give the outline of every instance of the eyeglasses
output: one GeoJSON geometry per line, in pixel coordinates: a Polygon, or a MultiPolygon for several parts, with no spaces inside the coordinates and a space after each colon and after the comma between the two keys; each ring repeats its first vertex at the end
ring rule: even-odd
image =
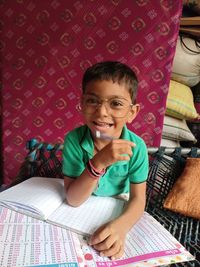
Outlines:
{"type": "Polygon", "coordinates": [[[120,98],[114,97],[115,98],[106,99],[102,100],[95,96],[87,94],[83,95],[81,103],[79,106],[79,110],[86,114],[91,114],[95,113],[96,110],[104,104],[108,113],[114,117],[118,118],[122,118],[126,116],[128,112],[133,105],[132,103],[130,104],[128,100],[124,98],[120,98]]]}

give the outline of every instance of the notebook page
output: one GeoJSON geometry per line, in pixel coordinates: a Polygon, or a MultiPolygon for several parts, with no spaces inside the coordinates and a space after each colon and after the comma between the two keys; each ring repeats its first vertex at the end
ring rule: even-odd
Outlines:
{"type": "Polygon", "coordinates": [[[45,222],[25,215],[5,208],[0,207],[0,226],[1,230],[0,239],[0,267],[21,267],[36,266],[62,267],[66,266],[71,267],[84,267],[84,261],[80,262],[79,259],[84,257],[80,246],[80,242],[76,236],[71,232],[67,230],[45,222]]]}
{"type": "Polygon", "coordinates": [[[91,196],[88,200],[78,207],[72,207],[64,203],[53,213],[50,216],[47,221],[61,226],[72,230],[78,233],[90,235],[91,234],[102,225],[117,217],[121,214],[124,205],[124,201],[110,197],[103,197],[91,196]]]}
{"type": "Polygon", "coordinates": [[[52,178],[37,177],[33,177],[0,193],[0,205],[4,206],[23,213],[37,217],[37,213],[41,219],[46,219],[54,210],[60,206],[64,199],[64,182],[62,179],[52,178]]]}
{"type": "MultiPolygon", "coordinates": [[[[124,253],[124,257],[112,261],[109,257],[101,257],[97,251],[88,245],[84,238],[82,241],[82,250],[84,254],[89,258],[94,259],[96,267],[122,267],[120,266],[143,267],[168,266],[168,264],[177,262],[181,262],[194,260],[194,258],[173,236],[158,222],[149,214],[145,211],[143,215],[140,219],[132,228],[127,235],[125,244],[124,253]]],[[[87,261],[87,267],[93,267],[93,261],[87,261]]],[[[186,263],[184,266],[188,266],[186,263]]]]}

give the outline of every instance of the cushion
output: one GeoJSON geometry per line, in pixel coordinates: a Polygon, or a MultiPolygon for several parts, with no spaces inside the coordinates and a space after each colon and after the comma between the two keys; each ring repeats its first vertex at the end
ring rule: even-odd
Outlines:
{"type": "Polygon", "coordinates": [[[164,118],[163,130],[162,134],[162,138],[168,139],[176,141],[191,141],[196,142],[195,136],[192,133],[187,125],[185,120],[183,120],[175,118],[165,115],[164,118]]]}
{"type": "Polygon", "coordinates": [[[197,141],[195,144],[196,147],[200,147],[200,121],[199,123],[193,122],[188,122],[188,126],[195,137],[197,141]]]}
{"type": "Polygon", "coordinates": [[[177,81],[186,85],[190,87],[194,86],[200,82],[200,52],[200,48],[199,48],[194,40],[190,38],[182,36],[178,38],[176,48],[172,69],[171,79],[177,81]]]}
{"type": "Polygon", "coordinates": [[[166,147],[169,148],[167,147],[171,148],[180,147],[180,142],[178,141],[167,139],[162,137],[161,141],[160,146],[166,147]]]}
{"type": "Polygon", "coordinates": [[[183,7],[188,9],[184,10],[186,9],[182,10],[185,11],[186,15],[189,16],[193,15],[194,16],[200,16],[200,1],[198,0],[183,0],[183,7]]]}
{"type": "Polygon", "coordinates": [[[198,118],[198,114],[194,106],[193,97],[192,91],[191,91],[190,87],[187,86],[178,82],[171,80],[170,81],[169,90],[167,98],[166,109],[166,115],[181,119],[190,120],[198,118]]]}
{"type": "Polygon", "coordinates": [[[174,185],[173,185],[172,189],[167,196],[165,201],[164,202],[164,207],[175,212],[181,213],[181,214],[195,218],[200,219],[200,158],[187,158],[185,167],[182,173],[178,178],[174,185]]]}
{"type": "Polygon", "coordinates": [[[197,85],[191,88],[193,94],[194,100],[194,105],[196,110],[200,115],[200,81],[197,85]]]}

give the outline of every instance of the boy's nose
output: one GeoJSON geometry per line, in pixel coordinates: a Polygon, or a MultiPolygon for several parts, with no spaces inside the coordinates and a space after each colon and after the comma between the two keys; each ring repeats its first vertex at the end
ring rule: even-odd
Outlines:
{"type": "Polygon", "coordinates": [[[97,110],[97,112],[102,113],[100,114],[105,116],[109,115],[109,108],[107,102],[102,102],[102,103],[98,105],[97,110]]]}

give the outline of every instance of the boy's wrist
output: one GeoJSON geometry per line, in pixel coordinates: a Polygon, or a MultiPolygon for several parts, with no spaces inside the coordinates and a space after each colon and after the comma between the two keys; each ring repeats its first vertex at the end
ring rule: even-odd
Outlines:
{"type": "Polygon", "coordinates": [[[91,177],[96,180],[98,180],[101,176],[105,174],[106,170],[104,169],[100,170],[102,171],[97,171],[99,170],[95,168],[92,163],[90,159],[87,163],[86,170],[90,177],[91,177]]]}
{"type": "Polygon", "coordinates": [[[93,158],[89,160],[89,162],[91,166],[97,173],[101,173],[104,172],[105,174],[105,167],[95,161],[94,158],[93,158]]]}

